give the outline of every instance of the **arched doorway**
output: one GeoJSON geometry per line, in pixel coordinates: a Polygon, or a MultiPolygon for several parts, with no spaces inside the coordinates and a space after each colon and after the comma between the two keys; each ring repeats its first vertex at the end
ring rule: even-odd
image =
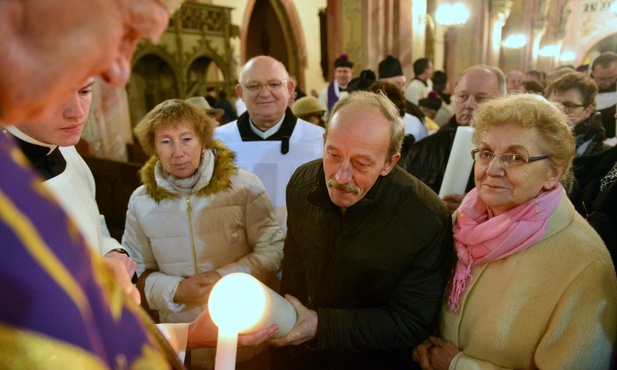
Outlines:
{"type": "Polygon", "coordinates": [[[187,96],[205,96],[207,92],[207,87],[213,87],[218,90],[225,89],[225,77],[222,70],[216,62],[206,56],[202,56],[193,61],[187,71],[187,96]]]}
{"type": "Polygon", "coordinates": [[[590,64],[596,57],[605,52],[613,52],[617,53],[617,33],[610,35],[601,40],[590,48],[585,56],[583,60],[583,64],[590,64]]]}
{"type": "Polygon", "coordinates": [[[255,56],[262,55],[269,55],[283,63],[286,67],[290,75],[295,76],[299,84],[304,84],[304,71],[306,67],[306,50],[301,22],[294,3],[290,1],[274,0],[249,0],[242,30],[242,58],[244,62],[255,56]]]}
{"type": "Polygon", "coordinates": [[[286,41],[283,35],[283,28],[272,5],[269,0],[256,0],[247,29],[246,50],[246,59],[260,55],[269,55],[280,61],[287,66],[289,65],[289,57],[287,53],[286,41]]]}
{"type": "Polygon", "coordinates": [[[172,69],[167,62],[158,56],[149,54],[139,59],[132,68],[132,76],[127,88],[129,98],[129,102],[132,127],[142,119],[144,115],[162,101],[173,98],[181,98],[179,91],[177,78],[172,69]]]}

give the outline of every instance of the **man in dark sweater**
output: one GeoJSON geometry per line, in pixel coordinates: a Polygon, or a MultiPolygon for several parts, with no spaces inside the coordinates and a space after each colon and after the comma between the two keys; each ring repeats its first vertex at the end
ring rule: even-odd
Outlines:
{"type": "Polygon", "coordinates": [[[285,244],[281,289],[298,313],[298,321],[290,333],[274,342],[279,348],[272,351],[273,369],[319,370],[410,369],[415,366],[411,360],[411,348],[425,339],[435,329],[452,255],[452,232],[450,215],[440,199],[426,186],[396,165],[405,129],[397,109],[384,95],[358,91],[338,102],[329,118],[322,160],[315,160],[300,167],[293,175],[287,188],[288,232],[285,244]]]}

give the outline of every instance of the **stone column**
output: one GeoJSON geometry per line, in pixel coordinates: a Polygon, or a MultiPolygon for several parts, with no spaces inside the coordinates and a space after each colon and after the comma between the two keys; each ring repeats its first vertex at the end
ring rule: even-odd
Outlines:
{"type": "Polygon", "coordinates": [[[486,64],[498,67],[500,66],[500,59],[502,35],[502,30],[510,14],[512,6],[512,0],[491,0],[490,4],[489,37],[487,48],[488,46],[486,64]]]}

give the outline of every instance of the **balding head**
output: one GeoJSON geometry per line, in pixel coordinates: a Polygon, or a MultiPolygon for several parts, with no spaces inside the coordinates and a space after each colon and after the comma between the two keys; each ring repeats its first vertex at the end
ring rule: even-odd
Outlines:
{"type": "Polygon", "coordinates": [[[259,56],[249,60],[243,67],[240,74],[240,82],[236,87],[236,91],[239,97],[245,102],[249,116],[254,125],[261,130],[265,131],[277,124],[284,116],[294,87],[290,80],[285,66],[279,61],[273,58],[266,56],[259,56]]]}
{"type": "Polygon", "coordinates": [[[478,104],[486,100],[501,96],[506,94],[506,86],[504,73],[500,69],[484,65],[475,65],[464,71],[456,85],[455,90],[456,107],[455,112],[457,123],[462,126],[470,126],[472,114],[478,104]]]}
{"type": "Polygon", "coordinates": [[[137,41],[144,36],[155,42],[168,25],[169,14],[161,2],[154,0],[131,1],[127,0],[75,0],[62,2],[51,0],[0,0],[0,99],[0,119],[10,123],[22,121],[44,120],[52,109],[70,95],[89,76],[99,76],[115,86],[123,86],[128,81],[130,74],[130,61],[137,41]]]}

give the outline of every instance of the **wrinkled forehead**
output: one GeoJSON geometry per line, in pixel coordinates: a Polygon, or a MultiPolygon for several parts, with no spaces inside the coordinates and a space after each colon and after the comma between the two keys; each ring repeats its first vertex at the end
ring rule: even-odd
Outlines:
{"type": "Polygon", "coordinates": [[[497,76],[491,72],[486,70],[473,70],[462,76],[455,88],[455,92],[465,92],[469,94],[488,94],[490,95],[499,93],[499,86],[497,76]]]}
{"type": "Polygon", "coordinates": [[[288,79],[289,77],[283,65],[278,61],[268,58],[256,58],[248,63],[244,68],[241,75],[241,83],[258,82],[264,82],[288,79]]]}
{"type": "MultiPolygon", "coordinates": [[[[116,62],[130,58],[135,42],[142,36],[156,42],[168,25],[169,14],[158,0],[20,0],[16,1],[0,1],[0,21],[7,25],[2,31],[4,47],[0,47],[5,53],[1,65],[9,74],[4,78],[11,87],[3,96],[2,119],[9,121],[36,120],[44,118],[51,107],[64,100],[90,76],[103,74],[116,62]],[[29,106],[26,113],[22,106],[29,106]]],[[[168,8],[173,3],[167,2],[168,8]]]]}
{"type": "Polygon", "coordinates": [[[611,75],[617,73],[617,60],[604,65],[597,64],[599,65],[594,66],[594,70],[592,72],[594,75],[596,77],[600,75],[604,76],[605,75],[611,75]]]}

